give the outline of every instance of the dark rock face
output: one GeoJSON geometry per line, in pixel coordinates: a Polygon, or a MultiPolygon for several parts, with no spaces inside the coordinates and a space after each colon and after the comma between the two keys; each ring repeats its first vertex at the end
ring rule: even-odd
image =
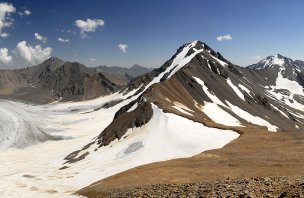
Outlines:
{"type": "Polygon", "coordinates": [[[295,60],[294,63],[302,69],[304,69],[304,61],[299,60],[295,60]]]}
{"type": "Polygon", "coordinates": [[[297,71],[296,74],[296,80],[304,89],[304,71],[303,70],[300,72],[297,71]]]}
{"type": "Polygon", "coordinates": [[[136,100],[123,107],[116,113],[114,118],[111,124],[106,128],[103,131],[98,137],[98,142],[99,146],[105,146],[109,144],[114,140],[117,139],[121,139],[128,129],[136,127],[140,127],[149,122],[152,117],[153,113],[152,109],[151,104],[143,100],[143,98],[140,98],[136,100]],[[132,106],[137,104],[137,106],[135,110],[128,112],[128,111],[132,106]]]}
{"type": "Polygon", "coordinates": [[[254,98],[255,102],[259,104],[264,106],[266,109],[270,109],[270,103],[269,103],[267,98],[263,96],[256,94],[254,98]]]}

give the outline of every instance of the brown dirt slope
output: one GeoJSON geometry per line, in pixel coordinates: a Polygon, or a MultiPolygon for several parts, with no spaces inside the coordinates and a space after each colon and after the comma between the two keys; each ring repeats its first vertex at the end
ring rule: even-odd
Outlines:
{"type": "Polygon", "coordinates": [[[282,132],[272,133],[257,127],[249,127],[244,130],[242,135],[238,139],[227,145],[222,149],[214,150],[205,152],[190,158],[172,160],[164,162],[155,163],[138,167],[99,181],[81,190],[77,193],[90,197],[101,197],[105,194],[126,188],[150,185],[155,184],[179,184],[229,178],[241,178],[277,176],[304,176],[304,155],[303,151],[304,147],[304,134],[298,132],[290,133],[282,132]]]}

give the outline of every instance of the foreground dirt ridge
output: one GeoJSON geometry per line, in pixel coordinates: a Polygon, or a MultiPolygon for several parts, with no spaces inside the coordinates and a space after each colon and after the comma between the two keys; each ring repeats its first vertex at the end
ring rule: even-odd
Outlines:
{"type": "Polygon", "coordinates": [[[115,197],[249,197],[281,197],[279,198],[288,197],[304,197],[304,177],[254,177],[256,178],[240,179],[229,179],[210,181],[180,184],[158,184],[139,187],[114,188],[105,190],[96,195],[94,192],[87,192],[82,194],[90,198],[115,197]]]}
{"type": "Polygon", "coordinates": [[[112,176],[96,182],[80,190],[76,193],[92,198],[103,197],[164,197],[162,195],[167,195],[167,197],[186,197],[191,192],[195,198],[200,193],[206,193],[201,197],[226,197],[225,193],[231,197],[237,197],[247,190],[254,197],[266,197],[267,193],[272,197],[279,197],[284,192],[285,188],[293,190],[292,185],[297,189],[301,189],[296,197],[304,197],[300,186],[304,186],[304,155],[303,151],[304,147],[304,133],[287,133],[283,132],[271,133],[265,130],[254,128],[246,128],[238,139],[235,140],[221,149],[207,151],[190,158],[184,158],[144,165],[112,176]],[[257,178],[255,179],[237,179],[239,178],[257,178]],[[151,194],[143,196],[146,192],[151,194]],[[227,190],[229,186],[232,190],[227,190]],[[266,178],[269,177],[270,181],[266,178]]]}

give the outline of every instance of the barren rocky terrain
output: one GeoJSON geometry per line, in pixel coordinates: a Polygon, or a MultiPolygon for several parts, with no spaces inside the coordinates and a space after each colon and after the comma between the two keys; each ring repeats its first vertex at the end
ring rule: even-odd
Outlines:
{"type": "Polygon", "coordinates": [[[254,177],[256,178],[236,179],[225,179],[206,182],[202,182],[178,184],[162,184],[145,186],[133,188],[125,188],[117,189],[93,196],[88,196],[91,197],[97,198],[108,197],[242,197],[246,198],[253,197],[276,197],[280,198],[287,197],[295,197],[299,198],[304,196],[304,177],[254,177]]]}

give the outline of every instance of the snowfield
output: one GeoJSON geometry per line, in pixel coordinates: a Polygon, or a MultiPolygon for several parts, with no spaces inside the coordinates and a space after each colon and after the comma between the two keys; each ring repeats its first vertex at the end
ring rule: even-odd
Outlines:
{"type": "Polygon", "coordinates": [[[214,103],[205,102],[205,105],[201,108],[204,113],[212,120],[217,123],[222,124],[228,126],[237,126],[241,127],[240,121],[224,110],[221,107],[214,103]]]}
{"type": "Polygon", "coordinates": [[[1,144],[6,146],[0,150],[1,161],[0,166],[0,194],[4,197],[46,197],[76,197],[72,193],[79,189],[88,185],[95,181],[138,166],[149,163],[184,157],[190,157],[207,150],[220,148],[239,136],[236,132],[210,128],[177,115],[165,113],[153,104],[153,117],[148,123],[140,128],[130,129],[122,140],[117,140],[95,152],[94,147],[90,148],[90,154],[83,160],[73,164],[67,164],[67,169],[59,170],[63,165],[65,156],[87,144],[103,130],[112,120],[116,111],[129,100],[108,109],[96,109],[108,101],[126,98],[135,91],[124,96],[118,93],[88,101],[80,102],[56,103],[45,105],[33,106],[18,102],[1,100],[1,120],[6,122],[1,124],[1,144]],[[62,140],[38,143],[35,139],[28,138],[38,134],[42,131],[46,134],[62,137],[62,140]],[[26,143],[21,145],[29,146],[22,149],[16,148],[11,148],[7,145],[16,146],[21,139],[17,136],[23,131],[34,133],[27,136],[26,143]],[[10,140],[6,144],[4,136],[10,136],[10,140]],[[34,130],[28,130],[28,124],[34,130]]]}
{"type": "MultiPolygon", "coordinates": [[[[40,115],[37,112],[39,108],[33,107],[31,109],[22,107],[26,107],[28,106],[18,102],[0,100],[0,150],[4,150],[11,147],[23,148],[37,143],[49,140],[59,140],[63,138],[60,134],[60,130],[53,129],[51,125],[41,119],[40,115]],[[48,133],[43,132],[48,130],[48,133]]],[[[45,114],[44,117],[48,117],[45,114]]]]}
{"type": "MultiPolygon", "coordinates": [[[[86,158],[75,163],[63,165],[65,156],[83,147],[89,143],[105,129],[112,121],[116,112],[123,106],[134,100],[152,85],[159,82],[166,74],[170,77],[183,67],[197,54],[203,51],[194,48],[197,40],[184,46],[183,50],[177,55],[170,66],[145,86],[141,92],[133,96],[141,87],[125,94],[117,93],[92,100],[80,102],[54,103],[46,105],[33,106],[18,102],[12,102],[4,100],[0,100],[0,141],[1,145],[0,154],[0,196],[5,197],[22,197],[26,198],[39,197],[76,197],[72,193],[98,180],[144,164],[184,157],[189,157],[211,149],[221,148],[240,135],[234,131],[211,128],[177,115],[164,112],[152,104],[153,112],[152,119],[142,127],[129,129],[123,138],[114,141],[109,145],[94,151],[97,145],[95,144],[88,148],[89,154],[86,158]],[[124,101],[108,109],[100,108],[105,104],[117,100],[124,101]],[[191,55],[186,56],[191,48],[195,51],[191,55]],[[62,140],[46,141],[58,138],[62,140]],[[60,170],[63,166],[70,167],[60,170]]],[[[174,108],[191,116],[191,110],[179,103],[174,103],[174,108]]],[[[223,105],[218,98],[210,93],[204,88],[208,95],[217,105],[223,105]]],[[[237,126],[241,126],[238,120],[230,115],[230,119],[237,126]]],[[[133,111],[139,104],[135,104],[129,111],[133,111]]],[[[218,107],[219,114],[226,111],[218,107]]],[[[217,121],[223,123],[223,117],[217,121]]]]}

